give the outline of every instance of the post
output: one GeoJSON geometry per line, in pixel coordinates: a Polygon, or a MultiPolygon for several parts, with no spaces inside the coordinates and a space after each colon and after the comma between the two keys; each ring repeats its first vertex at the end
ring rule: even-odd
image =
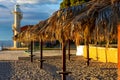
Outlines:
{"type": "Polygon", "coordinates": [[[31,41],[31,53],[30,58],[31,56],[31,62],[33,62],[33,41],[31,41]]]}
{"type": "Polygon", "coordinates": [[[70,40],[68,40],[68,60],[70,60],[70,40]]]}
{"type": "Polygon", "coordinates": [[[42,51],[43,47],[43,43],[41,39],[40,44],[40,67],[42,70],[43,66],[43,49],[42,51]]]}
{"type": "Polygon", "coordinates": [[[90,62],[89,53],[89,41],[86,42],[87,54],[87,66],[89,66],[89,60],[90,62]]]}
{"type": "Polygon", "coordinates": [[[84,31],[85,41],[86,46],[87,58],[87,65],[88,67],[91,59],[89,57],[89,39],[90,37],[89,38],[90,34],[89,30],[90,32],[88,25],[86,25],[86,27],[84,31]]]}
{"type": "Polygon", "coordinates": [[[98,27],[97,25],[96,32],[96,38],[95,42],[96,50],[96,59],[98,62],[99,59],[98,50],[97,46],[98,48],[97,44],[98,46],[98,35],[99,37],[98,32],[98,27]]]}
{"type": "Polygon", "coordinates": [[[117,27],[118,27],[118,80],[120,80],[120,22],[117,27]]]}
{"type": "MultiPolygon", "coordinates": [[[[62,59],[63,67],[62,65],[63,71],[63,73],[66,72],[66,47],[65,42],[62,42],[62,52],[63,56],[62,54],[62,59]]],[[[62,80],[66,80],[66,74],[62,74],[62,80]]]]}

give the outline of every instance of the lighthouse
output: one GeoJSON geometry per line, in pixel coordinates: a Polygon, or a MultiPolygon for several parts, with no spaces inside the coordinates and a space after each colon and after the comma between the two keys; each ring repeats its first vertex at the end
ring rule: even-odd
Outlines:
{"type": "MultiPolygon", "coordinates": [[[[13,31],[13,36],[18,35],[16,34],[20,33],[20,23],[23,16],[21,10],[20,9],[20,5],[16,4],[13,11],[14,18],[14,22],[12,27],[13,31]]],[[[20,43],[14,40],[13,39],[13,44],[14,48],[19,48],[20,47],[20,43]]]]}

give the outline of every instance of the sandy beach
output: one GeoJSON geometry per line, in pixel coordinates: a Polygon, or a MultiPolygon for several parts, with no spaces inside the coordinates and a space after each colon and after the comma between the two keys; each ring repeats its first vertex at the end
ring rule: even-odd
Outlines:
{"type": "MultiPolygon", "coordinates": [[[[43,69],[40,69],[40,65],[38,61],[36,60],[32,63],[28,60],[18,60],[18,57],[28,57],[29,55],[30,54],[23,52],[25,51],[0,51],[0,80],[61,80],[61,75],[58,74],[57,71],[61,71],[62,70],[62,66],[61,55],[62,55],[60,50],[45,50],[47,51],[43,51],[44,55],[43,59],[44,58],[46,60],[43,65],[43,69]]],[[[86,66],[86,59],[84,57],[80,56],[76,56],[74,55],[76,51],[75,50],[71,50],[71,52],[73,55],[71,57],[71,61],[67,60],[66,67],[67,67],[67,71],[69,71],[72,73],[67,76],[67,80],[117,80],[117,64],[113,63],[104,63],[92,60],[89,67],[86,66]]],[[[39,51],[38,51],[34,53],[34,54],[39,57],[39,51]]]]}

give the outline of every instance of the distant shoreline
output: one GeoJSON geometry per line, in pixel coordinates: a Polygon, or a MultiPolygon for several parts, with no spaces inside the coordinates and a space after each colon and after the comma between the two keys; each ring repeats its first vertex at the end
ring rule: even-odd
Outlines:
{"type": "Polygon", "coordinates": [[[13,45],[13,41],[11,40],[0,40],[0,47],[3,47],[1,48],[6,47],[12,47],[13,45]]]}

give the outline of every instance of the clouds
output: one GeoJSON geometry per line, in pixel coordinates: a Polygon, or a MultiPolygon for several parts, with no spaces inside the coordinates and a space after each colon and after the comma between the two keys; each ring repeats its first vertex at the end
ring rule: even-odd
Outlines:
{"type": "Polygon", "coordinates": [[[17,0],[17,3],[24,4],[28,3],[27,4],[29,3],[30,4],[52,4],[57,3],[57,0],[17,0]]]}
{"type": "MultiPolygon", "coordinates": [[[[25,4],[55,4],[60,0],[10,0],[10,2],[14,3],[25,4]]],[[[2,0],[0,0],[0,1],[4,1],[2,0]]]]}
{"type": "Polygon", "coordinates": [[[29,19],[40,20],[45,19],[49,17],[49,14],[44,12],[25,12],[25,14],[23,16],[24,19],[31,20],[29,19]],[[31,15],[32,14],[34,15],[31,15]]]}
{"type": "Polygon", "coordinates": [[[1,14],[4,18],[4,16],[7,17],[5,16],[10,16],[10,11],[11,13],[13,9],[15,4],[17,3],[20,4],[20,7],[23,13],[24,17],[24,19],[27,19],[31,17],[31,19],[34,15],[37,20],[40,19],[41,20],[42,18],[42,20],[47,18],[55,11],[59,9],[59,5],[60,1],[63,1],[61,0],[0,0],[0,11],[4,13],[6,14],[4,14],[0,13],[0,16],[1,14]],[[41,18],[40,16],[41,14],[41,18]]]}
{"type": "Polygon", "coordinates": [[[7,9],[9,9],[5,6],[0,4],[0,8],[7,9]]]}
{"type": "MultiPolygon", "coordinates": [[[[34,25],[38,23],[39,21],[47,19],[52,13],[59,9],[59,5],[62,0],[0,0],[0,23],[1,27],[0,25],[0,38],[1,40],[2,36],[1,34],[5,34],[1,32],[5,32],[6,31],[1,31],[2,30],[7,30],[9,32],[11,32],[14,16],[13,16],[12,12],[14,8],[14,6],[16,3],[20,4],[20,7],[23,14],[23,18],[21,24],[21,26],[32,24],[34,25]],[[7,28],[8,28],[9,26],[9,29],[4,29],[7,28]]],[[[5,39],[10,39],[10,36],[12,37],[12,34],[11,36],[10,34],[8,38],[5,39]]],[[[8,36],[8,35],[4,35],[7,36],[8,36]]]]}

